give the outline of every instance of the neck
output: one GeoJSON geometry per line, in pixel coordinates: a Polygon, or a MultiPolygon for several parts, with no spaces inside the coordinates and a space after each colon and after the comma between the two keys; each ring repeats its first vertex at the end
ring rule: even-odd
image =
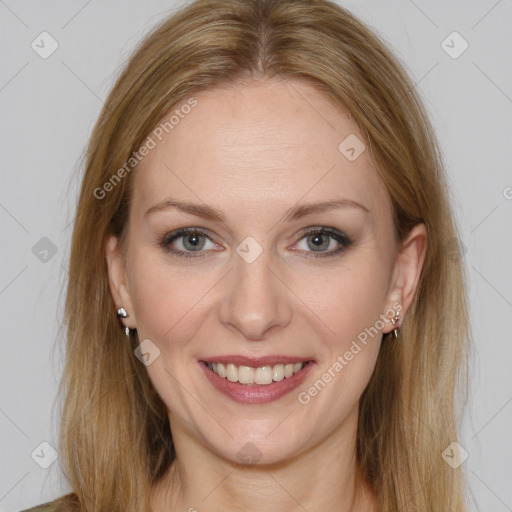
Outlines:
{"type": "Polygon", "coordinates": [[[368,485],[358,480],[355,447],[357,418],[355,422],[347,422],[341,432],[335,432],[315,446],[288,460],[270,465],[245,465],[222,458],[199,443],[186,432],[176,427],[172,429],[176,448],[176,459],[163,479],[154,488],[151,509],[155,512],[168,512],[175,510],[210,512],[230,511],[263,510],[270,512],[287,512],[305,510],[321,510],[325,512],[374,512],[378,509],[376,497],[368,485]]]}

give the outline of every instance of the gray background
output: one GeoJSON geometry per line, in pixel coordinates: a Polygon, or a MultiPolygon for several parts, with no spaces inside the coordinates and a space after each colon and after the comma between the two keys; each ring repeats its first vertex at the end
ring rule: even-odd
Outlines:
{"type": "MultiPolygon", "coordinates": [[[[0,71],[0,124],[1,154],[0,223],[2,238],[0,274],[1,355],[0,362],[0,512],[15,511],[56,497],[68,490],[61,476],[58,459],[46,469],[38,465],[51,462],[51,449],[43,441],[57,447],[57,386],[62,368],[61,323],[69,244],[82,153],[104,98],[132,48],[151,27],[182,2],[162,1],[30,1],[0,0],[0,29],[2,64],[0,71]],[[60,46],[45,60],[30,46],[46,30],[60,46]]],[[[512,176],[510,162],[512,122],[512,4],[511,0],[451,1],[393,0],[387,2],[354,0],[341,3],[376,29],[409,70],[427,106],[443,150],[460,227],[470,285],[471,313],[476,350],[472,359],[472,388],[470,406],[461,443],[469,455],[463,465],[480,511],[512,511],[512,446],[510,435],[512,420],[511,338],[512,322],[512,227],[512,176]],[[459,56],[465,42],[452,34],[456,30],[470,46],[459,56]]]]}

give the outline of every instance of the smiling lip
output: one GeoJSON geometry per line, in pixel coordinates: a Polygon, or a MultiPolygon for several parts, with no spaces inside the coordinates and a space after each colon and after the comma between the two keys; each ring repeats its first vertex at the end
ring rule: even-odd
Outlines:
{"type": "Polygon", "coordinates": [[[316,364],[312,359],[284,356],[275,356],[252,358],[232,355],[234,356],[220,356],[203,360],[198,362],[203,371],[210,382],[216,389],[232,400],[240,403],[249,404],[266,404],[277,400],[297,388],[305,379],[316,364]],[[267,385],[261,385],[241,384],[237,382],[233,382],[221,377],[210,369],[207,365],[206,362],[241,365],[250,366],[254,368],[279,364],[306,362],[301,370],[289,377],[277,382],[273,382],[267,385]]]}

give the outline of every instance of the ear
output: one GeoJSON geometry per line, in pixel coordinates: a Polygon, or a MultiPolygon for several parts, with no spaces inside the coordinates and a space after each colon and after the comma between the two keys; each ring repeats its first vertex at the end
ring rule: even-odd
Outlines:
{"type": "Polygon", "coordinates": [[[128,284],[125,260],[119,245],[119,238],[113,234],[107,236],[104,246],[108,268],[109,284],[112,296],[117,309],[123,307],[128,314],[127,318],[121,319],[122,323],[127,327],[134,329],[136,328],[136,320],[128,284]]]}
{"type": "MultiPolygon", "coordinates": [[[[387,311],[400,310],[400,324],[402,323],[413,300],[421,274],[426,253],[427,245],[427,232],[425,224],[421,223],[413,227],[405,239],[400,245],[399,251],[397,255],[391,283],[386,303],[387,311]],[[400,304],[401,308],[397,307],[397,303],[400,304]]],[[[391,332],[394,328],[391,322],[387,322],[383,330],[384,333],[391,332]]]]}

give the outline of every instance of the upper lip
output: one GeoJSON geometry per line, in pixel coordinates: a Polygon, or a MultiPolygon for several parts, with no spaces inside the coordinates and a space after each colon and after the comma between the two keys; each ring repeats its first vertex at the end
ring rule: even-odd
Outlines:
{"type": "Polygon", "coordinates": [[[217,356],[213,356],[201,360],[208,363],[218,363],[227,364],[231,363],[240,366],[247,366],[256,368],[264,366],[273,366],[277,364],[300,363],[312,360],[310,357],[302,357],[282,355],[251,357],[240,355],[221,355],[217,356]]]}

